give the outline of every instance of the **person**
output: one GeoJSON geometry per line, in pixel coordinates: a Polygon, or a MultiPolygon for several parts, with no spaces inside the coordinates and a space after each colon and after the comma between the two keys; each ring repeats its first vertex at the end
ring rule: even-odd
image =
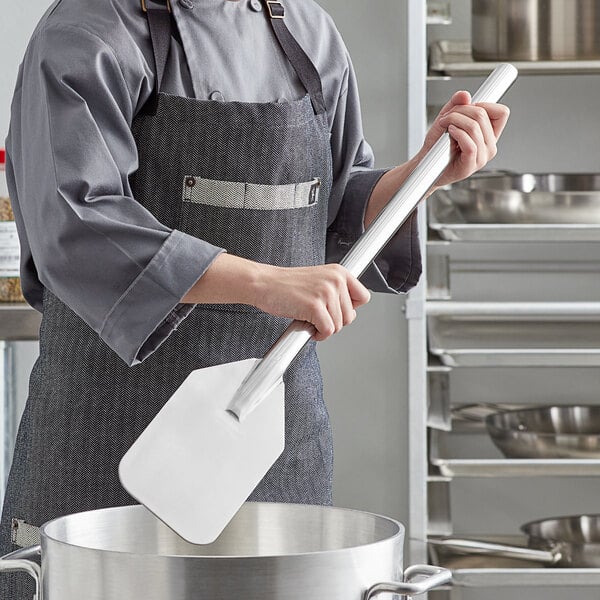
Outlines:
{"type": "MultiPolygon", "coordinates": [[[[29,303],[43,313],[39,357],[31,373],[29,397],[20,426],[4,504],[0,539],[3,552],[17,549],[23,525],[38,526],[59,515],[134,502],[118,483],[119,460],[192,369],[263,355],[293,318],[315,325],[314,341],[323,340],[354,320],[357,308],[369,300],[369,291],[406,292],[417,283],[421,269],[416,217],[409,219],[359,281],[336,263],[349,249],[444,130],[450,132],[454,145],[451,163],[437,183],[443,185],[467,177],[492,159],[509,110],[498,104],[471,105],[468,92],[456,92],[437,118],[417,156],[396,168],[375,170],[373,153],[363,136],[356,78],[346,48],[331,18],[312,0],[56,0],[32,35],[18,76],[7,143],[9,186],[22,247],[22,289],[29,303]]],[[[332,443],[315,346],[311,341],[286,372],[286,448],[249,500],[331,504],[332,443]]],[[[19,599],[30,593],[25,576],[0,577],[4,597],[19,599]]]]}

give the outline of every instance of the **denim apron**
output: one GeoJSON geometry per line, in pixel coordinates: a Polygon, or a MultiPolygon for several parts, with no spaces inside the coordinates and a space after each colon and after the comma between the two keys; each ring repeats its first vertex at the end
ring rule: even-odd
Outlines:
{"type": "MultiPolygon", "coordinates": [[[[286,28],[283,4],[264,0],[265,13],[282,48],[308,93],[295,102],[257,103],[202,101],[159,92],[168,52],[172,25],[167,6],[158,0],[147,0],[146,5],[157,70],[157,83],[154,95],[132,124],[139,154],[139,168],[131,180],[134,198],[164,223],[246,258],[285,267],[315,265],[324,263],[328,199],[332,177],[329,129],[318,72],[286,28]]],[[[199,305],[145,362],[128,368],[78,316],[46,290],[40,334],[40,356],[32,371],[29,397],[19,430],[2,518],[0,547],[4,554],[22,544],[30,525],[38,526],[60,515],[134,503],[118,481],[118,465],[122,456],[192,370],[264,355],[290,322],[246,305],[199,305]]],[[[249,500],[325,504],[331,504],[332,464],[332,440],[328,416],[322,397],[322,382],[314,343],[309,343],[285,373],[286,445],[283,453],[252,494],[249,500]]],[[[25,600],[34,594],[27,575],[13,574],[0,576],[0,599],[25,600]]]]}

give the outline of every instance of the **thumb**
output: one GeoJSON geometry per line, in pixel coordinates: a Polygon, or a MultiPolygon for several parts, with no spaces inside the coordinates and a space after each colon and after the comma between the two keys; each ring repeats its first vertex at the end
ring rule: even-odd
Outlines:
{"type": "Polygon", "coordinates": [[[461,90],[454,93],[450,101],[454,106],[461,105],[466,105],[471,103],[471,94],[467,91],[461,90]]]}
{"type": "Polygon", "coordinates": [[[455,106],[466,105],[471,104],[471,94],[467,91],[461,90],[454,93],[451,98],[442,108],[439,113],[438,118],[440,118],[444,116],[452,110],[455,106]]]}

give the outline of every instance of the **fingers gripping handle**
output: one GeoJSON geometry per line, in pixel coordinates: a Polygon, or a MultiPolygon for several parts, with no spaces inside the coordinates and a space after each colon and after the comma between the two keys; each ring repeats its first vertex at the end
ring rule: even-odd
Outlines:
{"type": "MultiPolygon", "coordinates": [[[[357,277],[365,270],[408,217],[440,176],[449,163],[451,143],[450,137],[446,132],[434,145],[371,225],[354,245],[342,261],[341,264],[357,277]]],[[[497,102],[517,78],[517,69],[509,64],[501,64],[492,72],[472,98],[472,102],[497,102]]]]}
{"type": "MultiPolygon", "coordinates": [[[[401,226],[442,173],[450,161],[450,136],[446,133],[437,141],[386,206],[340,263],[358,278],[401,226]]],[[[276,386],[293,360],[315,333],[314,327],[307,323],[293,322],[269,351],[250,373],[238,390],[227,409],[242,421],[276,386]]],[[[497,102],[517,78],[517,69],[509,64],[501,64],[492,72],[472,98],[472,102],[497,102]]]]}

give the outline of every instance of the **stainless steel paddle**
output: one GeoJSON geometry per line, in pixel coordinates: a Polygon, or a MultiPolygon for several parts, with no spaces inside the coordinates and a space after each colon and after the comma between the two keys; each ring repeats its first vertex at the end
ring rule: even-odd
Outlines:
{"type": "MultiPolygon", "coordinates": [[[[120,463],[119,474],[123,486],[130,494],[187,541],[199,544],[211,543],[217,538],[284,449],[284,394],[283,375],[293,360],[315,333],[313,326],[305,322],[294,321],[262,359],[250,359],[193,371],[125,455],[120,463]]],[[[341,262],[356,277],[360,276],[412,212],[449,163],[451,142],[447,133],[440,138],[341,262]]],[[[512,65],[502,64],[495,69],[472,98],[472,102],[497,102],[517,78],[517,71],[512,65]]]]}

